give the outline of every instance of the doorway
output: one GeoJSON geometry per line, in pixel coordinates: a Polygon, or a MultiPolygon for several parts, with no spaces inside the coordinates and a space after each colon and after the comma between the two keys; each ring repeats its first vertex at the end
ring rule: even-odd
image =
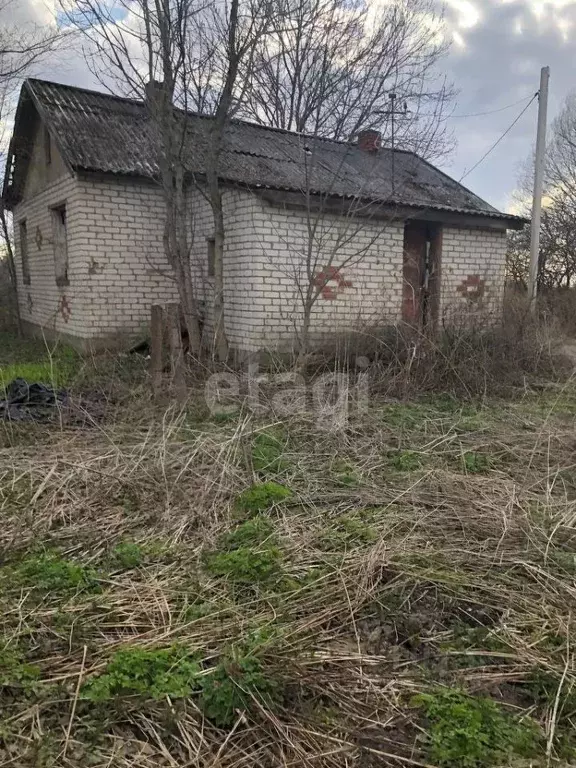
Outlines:
{"type": "Polygon", "coordinates": [[[440,274],[442,239],[442,225],[419,221],[408,221],[404,227],[403,270],[402,315],[403,321],[418,328],[432,329],[437,325],[440,301],[440,274]]]}

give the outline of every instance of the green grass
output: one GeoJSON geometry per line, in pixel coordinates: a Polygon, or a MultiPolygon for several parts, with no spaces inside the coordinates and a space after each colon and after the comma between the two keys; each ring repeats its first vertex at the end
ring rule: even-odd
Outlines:
{"type": "Polygon", "coordinates": [[[422,456],[418,452],[411,450],[401,450],[399,451],[395,451],[388,454],[388,462],[391,467],[400,472],[411,472],[417,470],[422,466],[423,460],[422,456]]]}
{"type": "Polygon", "coordinates": [[[62,345],[46,346],[43,342],[33,339],[19,339],[11,334],[0,333],[0,389],[5,389],[15,378],[22,378],[31,383],[42,383],[59,387],[66,386],[71,382],[78,370],[79,356],[72,348],[62,345]]]}
{"type": "MultiPolygon", "coordinates": [[[[575,557],[572,430],[560,414],[535,409],[533,402],[486,401],[480,406],[442,397],[394,404],[374,400],[366,413],[352,413],[345,429],[319,433],[311,419],[242,413],[230,421],[190,420],[203,407],[201,397],[184,410],[152,404],[142,361],[138,390],[125,370],[121,408],[93,428],[59,425],[35,432],[33,441],[0,447],[0,675],[0,764],[77,766],[149,768],[154,764],[241,765],[250,768],[309,759],[319,768],[351,763],[406,765],[406,761],[449,768],[574,764],[575,674],[572,666],[575,557]]],[[[98,386],[108,387],[120,360],[110,358],[98,386]]]]}
{"type": "Polygon", "coordinates": [[[263,475],[280,473],[287,469],[289,464],[284,455],[285,445],[285,436],[278,430],[275,432],[271,430],[259,433],[253,439],[251,452],[252,464],[255,471],[263,475]]]}
{"type": "Polygon", "coordinates": [[[495,466],[496,462],[495,457],[479,452],[465,452],[462,457],[462,462],[463,468],[466,473],[477,474],[483,474],[488,472],[495,466]]]}

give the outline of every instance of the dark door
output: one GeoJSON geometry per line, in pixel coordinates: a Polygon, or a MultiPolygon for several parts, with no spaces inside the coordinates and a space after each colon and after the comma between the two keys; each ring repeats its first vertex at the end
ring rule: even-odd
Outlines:
{"type": "Polygon", "coordinates": [[[434,325],[438,318],[440,283],[440,271],[442,232],[440,225],[416,221],[410,221],[405,224],[404,235],[402,315],[404,322],[419,327],[429,327],[434,325]]]}

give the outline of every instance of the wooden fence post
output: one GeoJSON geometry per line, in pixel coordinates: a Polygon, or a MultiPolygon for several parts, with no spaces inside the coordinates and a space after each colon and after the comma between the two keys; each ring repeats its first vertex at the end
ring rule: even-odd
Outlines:
{"type": "Polygon", "coordinates": [[[150,322],[151,334],[150,365],[153,395],[158,398],[162,390],[164,363],[164,330],[165,326],[164,309],[161,305],[156,304],[151,306],[151,318],[150,322]]]}
{"type": "Polygon", "coordinates": [[[171,357],[171,370],[172,384],[176,398],[179,403],[184,403],[187,398],[187,391],[185,377],[185,369],[180,317],[180,308],[179,304],[168,304],[166,307],[166,314],[168,329],[168,333],[171,357]]]}

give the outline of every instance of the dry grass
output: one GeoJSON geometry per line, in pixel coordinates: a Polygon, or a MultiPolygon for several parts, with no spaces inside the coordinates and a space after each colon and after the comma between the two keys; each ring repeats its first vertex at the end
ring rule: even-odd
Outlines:
{"type": "MultiPolygon", "coordinates": [[[[1,567],[0,670],[0,763],[4,766],[203,767],[431,765],[426,720],[413,702],[414,695],[439,684],[494,698],[510,715],[536,721],[539,734],[531,765],[571,762],[575,756],[571,733],[576,710],[574,654],[576,474],[574,443],[575,388],[570,384],[519,400],[470,406],[444,397],[417,403],[375,402],[340,431],[318,432],[311,418],[282,420],[269,413],[255,417],[246,410],[221,423],[198,416],[202,409],[156,411],[144,419],[140,402],[123,420],[95,422],[90,428],[6,428],[0,453],[1,567]],[[184,646],[198,662],[202,680],[214,676],[219,664],[245,698],[224,727],[208,715],[198,692],[183,696],[118,695],[101,704],[87,700],[86,683],[100,676],[118,648],[149,649],[184,646]],[[262,512],[273,528],[279,566],[274,578],[251,584],[216,575],[207,565],[207,553],[225,550],[224,533],[237,530],[242,517],[234,500],[257,479],[279,481],[293,492],[290,498],[262,512]],[[264,433],[276,439],[281,456],[270,471],[255,471],[252,454],[255,435],[264,433]],[[259,674],[274,687],[274,697],[261,696],[242,674],[242,658],[257,659],[259,674]],[[49,552],[79,570],[54,579],[49,552]],[[25,664],[37,667],[29,676],[25,664]]],[[[252,561],[269,547],[265,540],[254,545],[252,561]]]]}

